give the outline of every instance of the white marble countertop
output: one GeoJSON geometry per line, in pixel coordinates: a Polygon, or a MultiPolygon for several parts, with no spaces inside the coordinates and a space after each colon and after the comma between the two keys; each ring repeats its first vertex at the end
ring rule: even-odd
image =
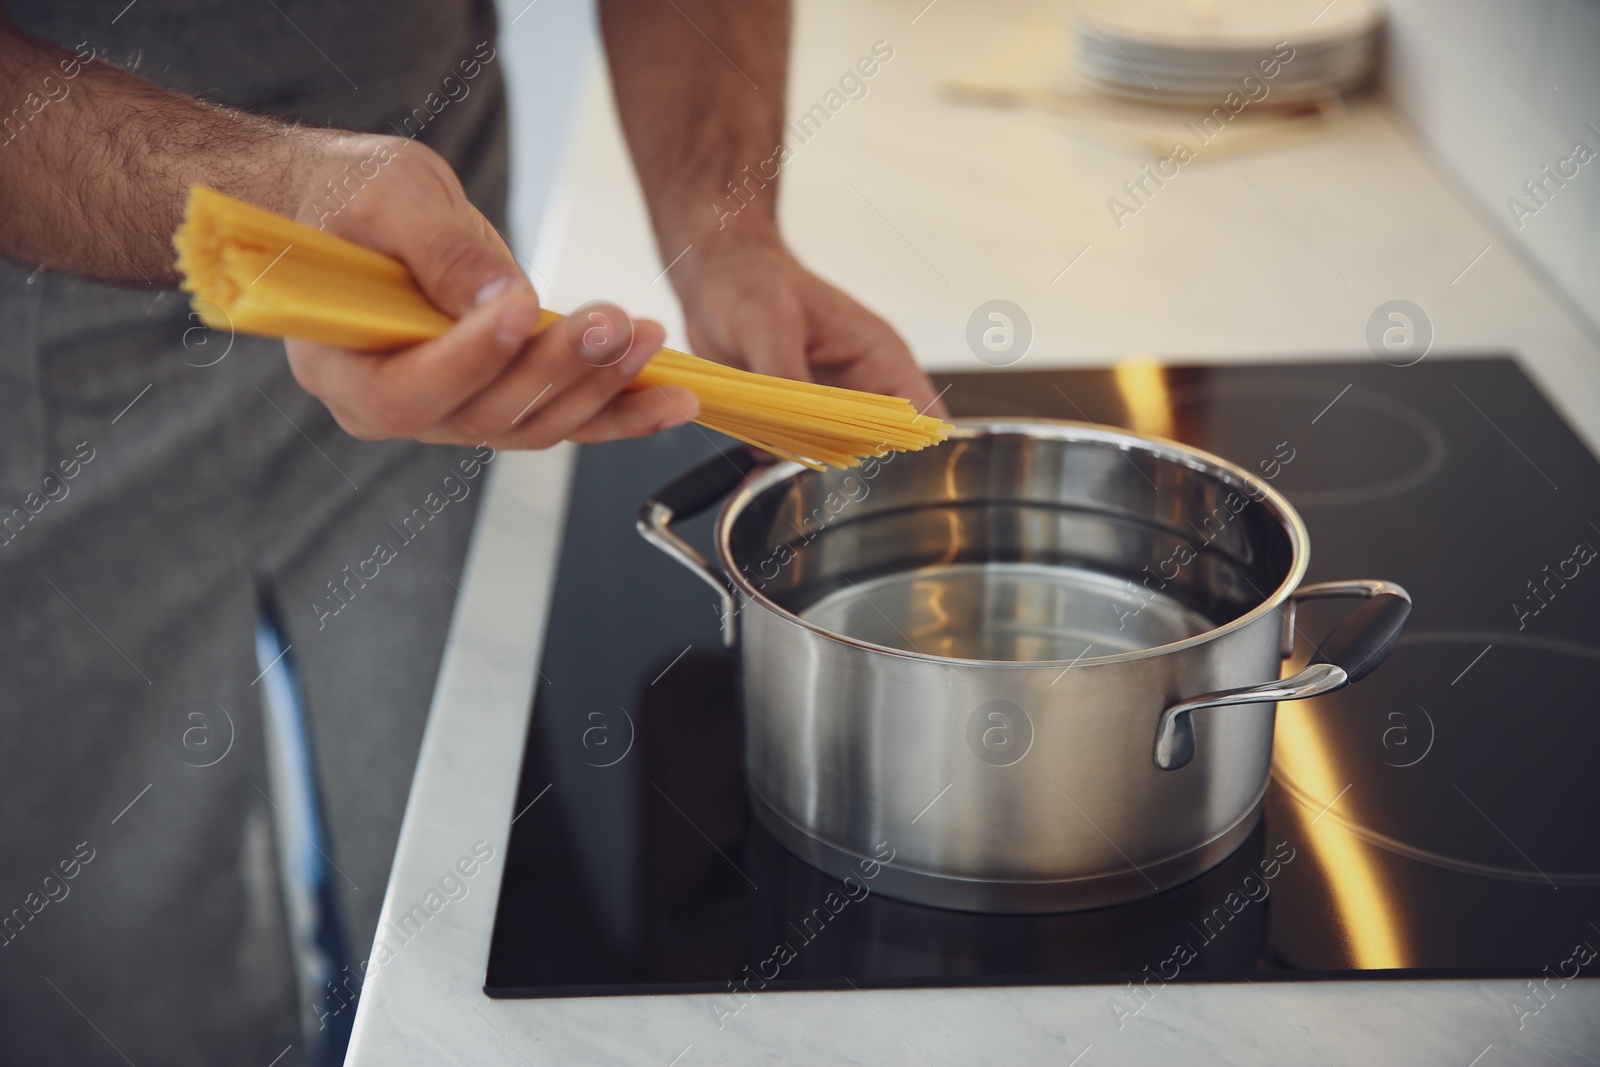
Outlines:
{"type": "MultiPolygon", "coordinates": [[[[1367,317],[1388,299],[1411,299],[1432,319],[1435,352],[1513,352],[1590,446],[1600,452],[1600,351],[1509,245],[1421,156],[1409,134],[1380,102],[1357,104],[1337,127],[1307,142],[1192,164],[1118,230],[1104,204],[1145,160],[1084,139],[1056,115],[955,104],[940,87],[1014,21],[1055,11],[1045,0],[983,4],[822,0],[800,4],[791,97],[794,111],[811,106],[877,40],[890,43],[895,57],[785,167],[782,221],[802,257],[891,319],[930,369],[985,369],[966,348],[966,318],[979,303],[999,296],[1025,308],[1036,334],[1021,368],[1101,364],[1134,353],[1210,360],[1367,359],[1367,317]]],[[[411,910],[474,846],[494,857],[409,941],[385,933],[368,971],[349,1057],[353,1064],[517,1063],[673,1065],[771,1063],[954,1064],[964,1063],[1497,1064],[1600,1063],[1600,981],[1572,981],[1518,1029],[1523,982],[1479,980],[1171,985],[1119,1029],[1112,986],[1086,986],[762,994],[721,1029],[708,995],[491,1001],[480,991],[571,472],[571,449],[498,457],[459,600],[385,903],[385,918],[411,910]]],[[[536,258],[546,302],[561,309],[601,296],[663,320],[681,344],[681,322],[652,244],[603,79],[594,65],[536,258]]]]}

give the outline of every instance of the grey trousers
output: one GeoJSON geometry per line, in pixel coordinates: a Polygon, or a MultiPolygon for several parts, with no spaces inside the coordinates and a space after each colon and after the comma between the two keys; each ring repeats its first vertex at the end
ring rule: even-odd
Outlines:
{"type": "Polygon", "coordinates": [[[279,343],[200,332],[179,295],[124,292],[1,268],[0,283],[28,286],[26,298],[0,301],[0,345],[28,344],[37,358],[5,359],[0,455],[0,1064],[258,1064],[303,1062],[272,835],[295,834],[268,798],[253,629],[260,590],[276,600],[304,680],[313,763],[351,958],[362,960],[370,947],[484,472],[461,467],[473,450],[353,441],[291,380],[279,343]],[[382,544],[393,558],[370,563],[382,544]]]}

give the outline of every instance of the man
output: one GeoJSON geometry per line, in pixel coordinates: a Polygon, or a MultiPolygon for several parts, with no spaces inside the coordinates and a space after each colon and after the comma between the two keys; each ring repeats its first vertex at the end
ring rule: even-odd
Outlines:
{"type": "MultiPolygon", "coordinates": [[[[658,324],[639,322],[631,354],[605,368],[581,360],[562,329],[530,336],[538,298],[500,237],[506,186],[505,110],[490,0],[260,0],[6,0],[0,27],[0,199],[0,410],[0,664],[6,741],[0,747],[0,1063],[304,1063],[271,838],[299,832],[268,798],[252,628],[264,608],[279,615],[303,676],[314,766],[345,942],[359,959],[370,945],[476,500],[494,450],[643,435],[693,417],[694,397],[680,390],[622,391],[663,336],[658,324]],[[457,326],[438,340],[393,354],[361,353],[206,334],[176,292],[170,239],[190,183],[205,183],[398,257],[457,326]],[[392,558],[370,569],[377,544],[392,558]]],[[[760,370],[933,400],[932,390],[888,325],[796,263],[777,235],[771,194],[731,218],[713,208],[745,165],[770,158],[781,138],[789,13],[784,0],[601,0],[601,22],[622,122],[645,189],[664,262],[695,245],[671,270],[698,353],[760,370]]]]}

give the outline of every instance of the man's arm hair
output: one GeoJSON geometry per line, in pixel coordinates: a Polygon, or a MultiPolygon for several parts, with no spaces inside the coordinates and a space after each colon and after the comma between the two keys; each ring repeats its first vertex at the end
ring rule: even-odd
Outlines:
{"type": "Polygon", "coordinates": [[[0,11],[0,202],[0,256],[27,265],[66,271],[110,282],[166,287],[176,284],[171,234],[178,224],[189,184],[201,182],[272,209],[294,213],[300,199],[295,166],[325,134],[206,103],[169,91],[108,63],[95,61],[87,44],[71,52],[28,38],[0,11]]]}
{"type": "Polygon", "coordinates": [[[764,238],[776,236],[776,174],[783,129],[790,25],[790,0],[600,0],[600,20],[621,121],[650,207],[664,259],[669,261],[693,241],[711,242],[732,230],[764,238]],[[749,202],[742,210],[729,183],[749,202]]]}

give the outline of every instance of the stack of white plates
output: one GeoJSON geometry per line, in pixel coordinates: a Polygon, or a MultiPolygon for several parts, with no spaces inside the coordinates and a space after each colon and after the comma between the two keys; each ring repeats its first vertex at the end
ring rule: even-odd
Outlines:
{"type": "Polygon", "coordinates": [[[1075,30],[1080,72],[1090,83],[1106,91],[1147,100],[1189,104],[1218,104],[1231,92],[1262,98],[1254,102],[1277,104],[1299,102],[1357,86],[1369,76],[1375,60],[1380,16],[1372,0],[1080,0],[1074,5],[1082,16],[1075,30]]]}

